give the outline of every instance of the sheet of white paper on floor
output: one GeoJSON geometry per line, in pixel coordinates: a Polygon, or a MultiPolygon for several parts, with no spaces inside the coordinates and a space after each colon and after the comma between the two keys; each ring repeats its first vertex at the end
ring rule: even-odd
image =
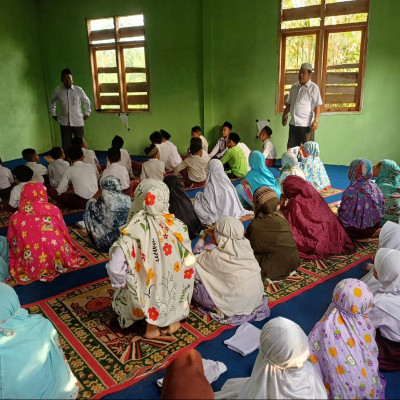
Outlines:
{"type": "MultiPolygon", "coordinates": [[[[206,378],[210,384],[218,379],[221,374],[227,371],[227,368],[225,364],[219,361],[215,361],[206,359],[202,359],[203,366],[204,370],[204,373],[206,378]]],[[[164,378],[161,378],[157,380],[157,385],[162,388],[163,380],[164,378]]]]}
{"type": "Polygon", "coordinates": [[[247,322],[238,327],[235,334],[229,339],[224,341],[228,348],[239,353],[244,356],[248,355],[254,351],[259,348],[260,340],[261,330],[257,328],[251,324],[247,322]]]}

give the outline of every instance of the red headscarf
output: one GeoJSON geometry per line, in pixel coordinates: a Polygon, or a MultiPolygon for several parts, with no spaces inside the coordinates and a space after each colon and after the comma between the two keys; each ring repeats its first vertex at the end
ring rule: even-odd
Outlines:
{"type": "Polygon", "coordinates": [[[280,209],[286,218],[290,223],[294,239],[296,243],[301,257],[308,259],[319,259],[342,253],[350,253],[354,251],[353,243],[325,201],[313,186],[309,182],[298,176],[288,176],[283,183],[283,193],[288,199],[287,204],[280,209]]]}

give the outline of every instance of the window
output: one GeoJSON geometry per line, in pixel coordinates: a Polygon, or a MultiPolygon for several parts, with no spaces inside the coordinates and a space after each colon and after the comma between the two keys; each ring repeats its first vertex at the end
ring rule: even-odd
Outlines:
{"type": "Polygon", "coordinates": [[[143,14],[135,15],[114,17],[88,20],[87,25],[92,74],[96,111],[115,112],[141,112],[150,110],[149,81],[149,72],[147,64],[144,19],[143,14]]]}
{"type": "Polygon", "coordinates": [[[313,80],[320,88],[323,104],[321,112],[332,112],[361,111],[361,106],[363,78],[365,67],[365,60],[366,40],[370,0],[281,0],[280,25],[280,63],[279,90],[277,106],[277,111],[282,112],[284,108],[286,98],[292,85],[298,81],[298,71],[302,62],[310,62],[314,67],[313,80]]]}

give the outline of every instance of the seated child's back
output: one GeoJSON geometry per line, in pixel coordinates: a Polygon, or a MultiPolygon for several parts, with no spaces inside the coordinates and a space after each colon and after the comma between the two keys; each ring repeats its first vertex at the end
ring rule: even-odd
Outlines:
{"type": "Polygon", "coordinates": [[[119,179],[121,184],[122,190],[125,190],[129,188],[130,184],[129,174],[127,168],[118,162],[121,161],[121,152],[117,147],[112,147],[108,149],[107,158],[107,162],[111,164],[107,166],[107,167],[103,172],[102,179],[109,175],[113,175],[119,179]]]}
{"type": "Polygon", "coordinates": [[[12,172],[16,179],[19,183],[12,189],[10,194],[9,205],[14,208],[19,208],[19,202],[22,189],[24,185],[28,182],[32,180],[33,176],[33,170],[25,165],[21,165],[14,168],[12,172]]]}
{"type": "Polygon", "coordinates": [[[44,180],[43,175],[47,175],[48,171],[46,167],[39,163],[39,157],[37,153],[34,149],[30,148],[29,148],[22,150],[22,154],[23,158],[27,161],[26,164],[29,168],[31,168],[33,172],[33,176],[32,180],[35,181],[39,182],[44,183],[44,180]]]}
{"type": "Polygon", "coordinates": [[[165,163],[160,160],[160,152],[155,144],[153,144],[148,147],[145,150],[146,155],[149,157],[149,160],[143,163],[142,167],[142,171],[140,176],[141,180],[148,179],[146,178],[151,178],[162,181],[164,177],[165,169],[165,163]]]}
{"type": "Polygon", "coordinates": [[[1,157],[0,160],[0,190],[6,189],[10,187],[14,182],[14,179],[10,169],[3,167],[1,157]]]}
{"type": "Polygon", "coordinates": [[[98,173],[96,167],[92,164],[87,164],[83,162],[84,156],[81,148],[77,146],[71,146],[68,151],[69,158],[73,164],[65,172],[57,189],[58,195],[67,192],[69,182],[72,183],[75,193],[83,199],[90,199],[98,190],[98,173]]]}
{"type": "Polygon", "coordinates": [[[48,167],[48,171],[50,183],[51,187],[58,187],[62,177],[67,169],[71,166],[65,159],[65,155],[63,149],[60,147],[53,147],[50,154],[54,161],[50,162],[48,167]]]}

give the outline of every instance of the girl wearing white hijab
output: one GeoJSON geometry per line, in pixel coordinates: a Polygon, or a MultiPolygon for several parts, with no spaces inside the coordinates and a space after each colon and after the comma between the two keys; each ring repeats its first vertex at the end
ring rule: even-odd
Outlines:
{"type": "Polygon", "coordinates": [[[400,370],[400,266],[400,251],[392,249],[380,248],[376,254],[375,261],[375,274],[381,285],[380,289],[374,294],[374,305],[369,315],[370,320],[376,330],[376,341],[378,345],[379,352],[378,356],[379,368],[385,371],[395,371],[400,370]]]}
{"type": "Polygon", "coordinates": [[[244,237],[244,227],[239,219],[232,217],[222,217],[217,221],[213,236],[217,247],[210,252],[204,251],[196,256],[197,262],[196,272],[199,278],[195,278],[195,287],[192,299],[199,305],[199,309],[221,323],[236,325],[250,321],[259,321],[268,317],[270,313],[267,299],[263,296],[264,288],[261,278],[261,270],[250,244],[249,240],[244,237]]]}
{"type": "Polygon", "coordinates": [[[239,218],[246,215],[253,215],[253,211],[248,211],[243,208],[236,191],[233,185],[224,170],[223,165],[220,160],[212,159],[208,165],[208,170],[206,184],[204,191],[196,193],[194,205],[194,209],[202,224],[207,225],[211,225],[217,221],[221,216],[230,216],[239,218]]]}
{"type": "Polygon", "coordinates": [[[281,158],[282,168],[280,173],[279,184],[281,190],[283,192],[282,185],[287,176],[294,175],[302,177],[304,179],[306,179],[303,170],[299,167],[298,162],[298,158],[292,151],[287,151],[283,153],[281,158]]]}
{"type": "MultiPolygon", "coordinates": [[[[378,248],[385,248],[399,250],[400,252],[400,225],[391,221],[387,221],[382,227],[379,235],[379,239],[378,248]]],[[[370,289],[374,293],[381,288],[382,284],[380,280],[376,279],[374,275],[374,267],[372,267],[368,273],[361,279],[370,289]]]]}
{"type": "Polygon", "coordinates": [[[308,360],[309,354],[308,339],[301,327],[292,321],[282,317],[278,317],[271,320],[263,327],[260,339],[260,350],[250,377],[233,379],[227,381],[220,392],[215,392],[215,399],[327,399],[327,393],[320,377],[314,370],[313,366],[308,360]]]}

